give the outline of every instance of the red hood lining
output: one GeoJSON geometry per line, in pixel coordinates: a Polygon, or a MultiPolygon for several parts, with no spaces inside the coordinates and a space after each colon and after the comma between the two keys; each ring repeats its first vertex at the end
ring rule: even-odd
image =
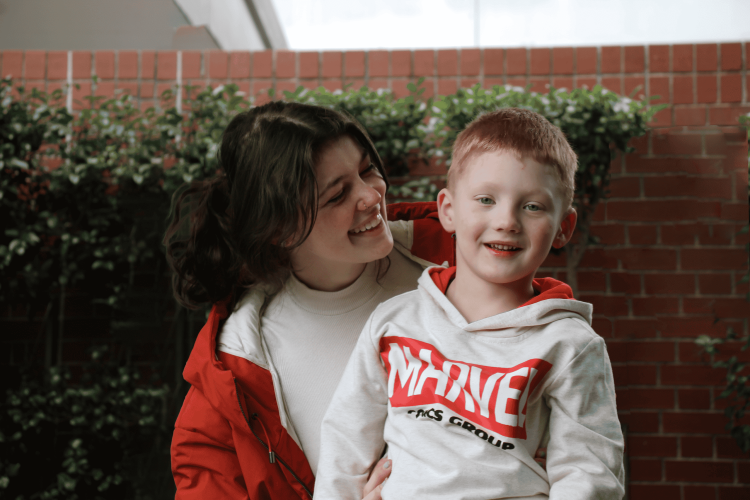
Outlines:
{"type": "MultiPolygon", "coordinates": [[[[534,279],[532,285],[536,295],[519,307],[526,306],[546,300],[551,299],[561,299],[576,300],[573,296],[572,289],[566,284],[552,278],[541,278],[534,279]]],[[[456,266],[446,268],[440,267],[430,268],[428,272],[433,281],[440,291],[445,294],[449,285],[455,277],[456,271],[456,266]]]]}

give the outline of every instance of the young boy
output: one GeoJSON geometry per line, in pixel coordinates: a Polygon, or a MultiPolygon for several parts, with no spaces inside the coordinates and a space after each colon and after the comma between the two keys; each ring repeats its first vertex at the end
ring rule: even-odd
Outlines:
{"type": "Polygon", "coordinates": [[[559,248],[569,242],[577,219],[572,204],[577,159],[561,131],[541,116],[528,110],[509,108],[480,116],[457,137],[447,186],[438,195],[439,218],[445,230],[456,233],[456,268],[426,268],[416,289],[379,305],[367,323],[323,421],[321,454],[315,488],[315,499],[359,499],[369,471],[386,446],[394,468],[381,493],[383,500],[424,498],[434,499],[619,499],[624,496],[623,441],[616,410],[612,373],[604,341],[591,329],[592,305],[574,300],[569,286],[550,278],[533,279],[552,246],[559,248]],[[534,461],[534,451],[547,444],[547,471],[534,461]]]}

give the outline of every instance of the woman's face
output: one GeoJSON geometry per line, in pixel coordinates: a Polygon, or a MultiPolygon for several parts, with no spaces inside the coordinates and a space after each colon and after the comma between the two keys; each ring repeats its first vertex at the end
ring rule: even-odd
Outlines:
{"type": "Polygon", "coordinates": [[[315,289],[329,291],[343,289],[357,279],[367,263],[386,257],[393,247],[393,239],[387,224],[385,204],[386,183],[364,149],[349,136],[343,136],[330,142],[322,151],[316,167],[316,176],[319,192],[317,219],[310,235],[291,255],[295,274],[302,282],[315,289]]]}

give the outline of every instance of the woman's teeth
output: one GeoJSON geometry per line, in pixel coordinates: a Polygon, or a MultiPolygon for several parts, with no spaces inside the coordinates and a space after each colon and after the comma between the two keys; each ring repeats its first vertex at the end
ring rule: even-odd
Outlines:
{"type": "Polygon", "coordinates": [[[382,218],[380,214],[378,214],[375,219],[360,227],[350,231],[350,233],[356,234],[362,232],[372,229],[378,226],[382,222],[382,218]]]}
{"type": "Polygon", "coordinates": [[[521,248],[511,246],[494,244],[488,244],[488,246],[496,250],[505,251],[513,251],[518,250],[521,248]]]}

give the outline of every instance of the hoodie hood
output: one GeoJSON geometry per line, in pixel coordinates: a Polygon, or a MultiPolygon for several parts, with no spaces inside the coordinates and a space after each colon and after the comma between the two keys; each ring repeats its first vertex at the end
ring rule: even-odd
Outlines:
{"type": "Polygon", "coordinates": [[[533,287],[536,294],[533,298],[515,309],[474,322],[469,324],[444,294],[455,275],[456,270],[455,266],[450,268],[436,267],[427,268],[419,280],[419,289],[429,295],[444,309],[447,316],[458,326],[467,331],[501,330],[505,329],[541,326],[564,318],[575,318],[583,320],[590,325],[592,320],[593,306],[588,303],[578,301],[573,297],[572,290],[567,284],[552,278],[533,279],[533,287]]]}

